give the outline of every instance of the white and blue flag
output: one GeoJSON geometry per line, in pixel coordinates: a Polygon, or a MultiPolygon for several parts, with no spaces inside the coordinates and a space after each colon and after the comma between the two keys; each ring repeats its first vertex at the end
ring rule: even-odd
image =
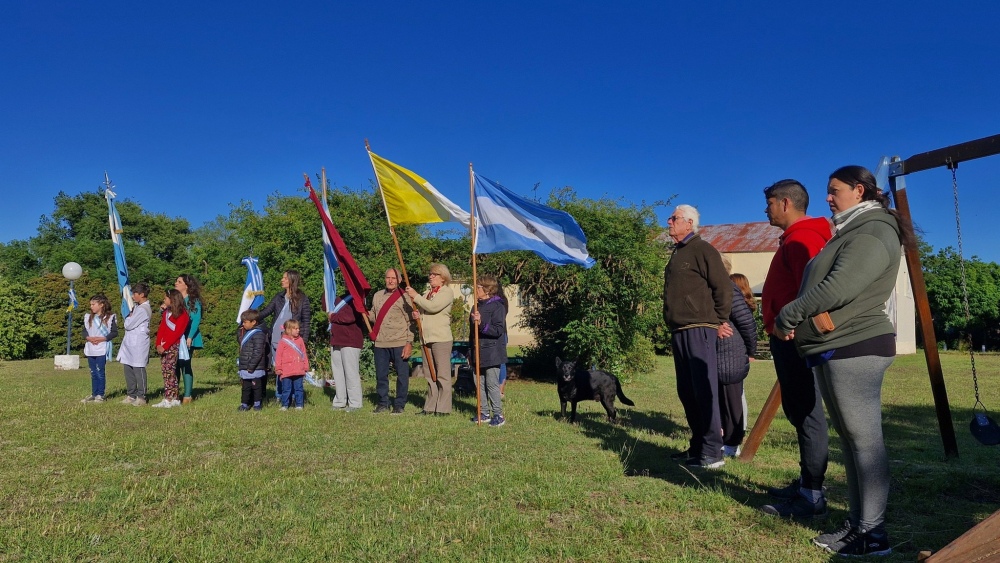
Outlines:
{"type": "Polygon", "coordinates": [[[78,300],[74,290],[71,286],[68,291],[69,301],[69,305],[67,309],[68,312],[73,310],[78,307],[78,300]]]}
{"type": "Polygon", "coordinates": [[[241,316],[243,312],[249,309],[260,309],[264,302],[264,291],[263,276],[258,264],[258,258],[249,256],[242,259],[242,263],[247,267],[248,271],[245,286],[237,316],[237,324],[241,323],[241,316]]]}
{"type": "MultiPolygon", "coordinates": [[[[324,225],[321,223],[322,236],[323,240],[323,249],[324,267],[323,271],[324,279],[324,297],[327,311],[332,311],[333,305],[337,296],[336,284],[334,272],[340,267],[336,257],[331,241],[324,225]]],[[[328,205],[324,197],[323,206],[323,211],[328,218],[330,214],[328,205]]]]}
{"type": "Polygon", "coordinates": [[[104,193],[109,209],[109,224],[114,253],[117,274],[122,300],[121,310],[123,318],[127,317],[134,306],[126,262],[122,237],[123,231],[122,223],[114,202],[116,195],[112,190],[113,186],[106,172],[105,189],[104,193]]]}
{"type": "Polygon", "coordinates": [[[596,263],[589,255],[586,247],[587,239],[579,225],[572,216],[565,212],[526,199],[512,192],[501,185],[478,174],[474,174],[475,215],[477,232],[474,247],[474,253],[484,254],[507,250],[530,250],[548,262],[559,265],[576,264],[588,269],[596,263]]]}

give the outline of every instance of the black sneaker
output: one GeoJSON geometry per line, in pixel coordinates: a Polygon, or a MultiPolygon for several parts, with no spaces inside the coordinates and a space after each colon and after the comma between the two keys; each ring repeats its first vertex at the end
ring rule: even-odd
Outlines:
{"type": "Polygon", "coordinates": [[[374,413],[381,413],[390,411],[390,407],[386,405],[379,405],[374,409],[374,413]]]}
{"type": "Polygon", "coordinates": [[[676,461],[685,461],[691,458],[690,450],[686,450],[678,452],[671,454],[670,459],[676,461]]]}
{"type": "Polygon", "coordinates": [[[880,525],[864,533],[860,528],[854,528],[841,540],[824,548],[830,552],[842,556],[852,557],[888,555],[892,552],[887,533],[883,525],[880,525]]]}
{"type": "Polygon", "coordinates": [[[721,468],[726,463],[722,457],[714,458],[700,457],[702,458],[688,458],[684,463],[685,466],[693,468],[706,469],[714,469],[721,468]]]}
{"type": "Polygon", "coordinates": [[[849,519],[844,521],[840,527],[835,531],[819,535],[812,540],[815,545],[825,548],[835,543],[840,541],[850,533],[854,527],[849,519]]]}
{"type": "Polygon", "coordinates": [[[784,518],[790,518],[804,520],[809,520],[813,519],[822,520],[826,519],[829,515],[824,497],[814,504],[799,493],[795,498],[771,505],[765,505],[760,509],[765,513],[784,518]]]}
{"type": "Polygon", "coordinates": [[[394,407],[392,410],[391,414],[394,415],[401,415],[405,412],[403,407],[394,407]]]}
{"type": "MultiPolygon", "coordinates": [[[[801,484],[800,479],[796,478],[784,487],[770,487],[765,490],[770,497],[776,498],[790,500],[795,498],[800,495],[801,484]]],[[[825,493],[827,489],[824,485],[821,490],[825,493]]]]}
{"type": "Polygon", "coordinates": [[[800,495],[799,490],[801,486],[800,479],[796,478],[785,487],[771,487],[767,488],[767,494],[772,497],[780,499],[792,500],[800,495]]]}

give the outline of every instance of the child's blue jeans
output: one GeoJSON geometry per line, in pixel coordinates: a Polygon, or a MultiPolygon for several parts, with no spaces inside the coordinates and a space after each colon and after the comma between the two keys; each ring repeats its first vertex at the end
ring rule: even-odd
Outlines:
{"type": "Polygon", "coordinates": [[[91,375],[92,383],[92,396],[102,396],[105,394],[106,382],[106,365],[107,359],[105,355],[99,356],[87,356],[88,363],[91,375]]]}
{"type": "Polygon", "coordinates": [[[304,375],[299,375],[295,376],[290,376],[279,379],[279,401],[283,407],[289,407],[291,399],[294,399],[295,406],[300,407],[304,406],[304,384],[303,386],[304,375]]]}

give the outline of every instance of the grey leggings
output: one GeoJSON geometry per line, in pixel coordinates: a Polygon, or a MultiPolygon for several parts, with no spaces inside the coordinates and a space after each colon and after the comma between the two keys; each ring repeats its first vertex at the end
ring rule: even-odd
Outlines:
{"type": "Polygon", "coordinates": [[[883,438],[881,414],[881,388],[885,371],[892,364],[894,357],[863,356],[861,357],[831,360],[813,369],[832,423],[840,438],[847,478],[850,520],[853,525],[869,530],[884,522],[890,480],[887,456],[883,438]]]}

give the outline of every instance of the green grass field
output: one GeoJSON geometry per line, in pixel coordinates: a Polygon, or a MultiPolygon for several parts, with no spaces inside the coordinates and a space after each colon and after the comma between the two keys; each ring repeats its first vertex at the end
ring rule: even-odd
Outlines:
{"type": "MultiPolygon", "coordinates": [[[[333,412],[324,390],[308,388],[306,410],[281,412],[272,405],[259,413],[238,413],[239,387],[209,375],[211,360],[196,360],[196,401],[181,408],[165,410],[122,405],[123,378],[120,364],[109,364],[108,404],[80,404],[89,391],[88,371],[56,372],[51,359],[0,364],[0,418],[3,422],[0,485],[0,561],[323,561],[826,561],[830,558],[809,541],[824,526],[776,520],[756,510],[767,501],[762,487],[785,484],[797,474],[797,451],[792,427],[779,415],[753,463],[730,462],[721,471],[692,474],[668,458],[687,444],[686,428],[674,388],[672,358],[659,358],[657,373],[639,377],[624,390],[638,405],[622,412],[621,425],[608,424],[598,403],[581,403],[577,426],[560,421],[555,384],[524,379],[508,383],[506,397],[507,425],[497,430],[469,423],[476,398],[457,398],[455,415],[438,418],[416,416],[427,390],[423,380],[414,380],[405,416],[373,415],[373,381],[365,381],[366,409],[355,413],[333,412]]],[[[914,561],[919,550],[938,550],[1000,507],[1000,448],[978,446],[967,430],[973,399],[967,356],[943,355],[961,456],[945,460],[922,355],[897,357],[884,388],[884,420],[893,476],[887,523],[895,553],[887,561],[914,561]]],[[[978,357],[979,383],[985,404],[1000,413],[1000,356],[978,357]]],[[[746,385],[752,424],[775,378],[771,362],[756,362],[746,385]]],[[[845,517],[844,475],[835,438],[828,477],[832,528],[845,517]]],[[[149,368],[151,390],[157,401],[162,382],[155,358],[149,368]]]]}

